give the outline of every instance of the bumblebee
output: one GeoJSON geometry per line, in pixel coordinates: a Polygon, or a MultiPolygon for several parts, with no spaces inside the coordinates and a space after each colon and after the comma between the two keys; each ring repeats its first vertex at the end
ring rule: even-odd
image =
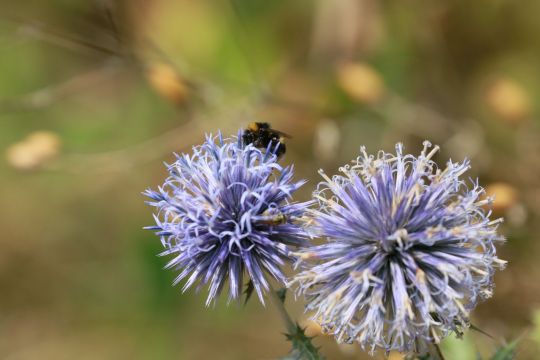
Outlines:
{"type": "Polygon", "coordinates": [[[262,149],[267,149],[270,144],[271,151],[274,151],[278,158],[285,154],[286,150],[286,146],[284,142],[284,138],[290,138],[290,136],[280,131],[271,128],[270,124],[265,122],[251,122],[242,135],[244,145],[251,144],[256,147],[262,149]]]}

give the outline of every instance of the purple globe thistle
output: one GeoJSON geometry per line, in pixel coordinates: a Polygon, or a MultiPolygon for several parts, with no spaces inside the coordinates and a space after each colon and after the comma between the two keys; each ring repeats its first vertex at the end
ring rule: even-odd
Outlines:
{"type": "Polygon", "coordinates": [[[157,191],[146,190],[143,194],[153,200],[146,202],[158,210],[154,217],[156,225],[146,228],[156,230],[165,249],[160,255],[170,255],[174,256],[165,266],[180,272],[174,281],[174,285],[187,277],[183,292],[198,281],[197,290],[209,283],[209,294],[206,301],[207,306],[218,298],[228,278],[229,282],[229,301],[240,297],[243,289],[243,276],[246,271],[260,300],[264,304],[263,293],[269,289],[268,275],[285,284],[286,279],[281,269],[285,262],[292,259],[291,248],[305,244],[307,236],[300,225],[294,221],[303,215],[309,203],[296,203],[291,201],[291,196],[305,181],[292,182],[293,166],[283,167],[277,163],[276,147],[261,150],[251,145],[243,145],[241,132],[236,139],[223,139],[220,133],[216,138],[209,135],[203,145],[194,147],[192,155],[177,155],[177,161],[168,166],[169,176],[157,191]]]}
{"type": "Polygon", "coordinates": [[[340,342],[357,342],[372,352],[378,347],[388,351],[423,353],[451,332],[458,334],[469,325],[469,313],[479,301],[492,295],[492,279],[496,267],[501,267],[506,263],[497,258],[494,244],[504,239],[495,232],[501,219],[490,221],[490,212],[483,209],[492,199],[484,199],[484,190],[473,180],[469,186],[460,178],[469,168],[469,162],[456,163],[449,161],[445,169],[439,169],[431,159],[438,149],[426,141],[421,156],[403,155],[401,143],[396,146],[396,155],[380,151],[376,157],[367,154],[364,148],[352,166],[347,165],[339,169],[342,174],[331,178],[320,172],[325,181],[319,184],[314,196],[319,202],[319,208],[312,210],[314,232],[327,240],[324,244],[303,249],[299,254],[303,260],[304,269],[291,281],[298,284],[296,295],[304,294],[308,302],[305,310],[313,313],[312,318],[340,342]]]}

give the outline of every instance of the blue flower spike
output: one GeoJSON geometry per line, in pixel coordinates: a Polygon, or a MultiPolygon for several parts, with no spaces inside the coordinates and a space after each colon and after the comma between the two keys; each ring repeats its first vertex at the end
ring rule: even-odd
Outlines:
{"type": "Polygon", "coordinates": [[[174,164],[167,165],[169,176],[158,190],[147,189],[143,194],[151,200],[146,202],[155,208],[155,225],[146,228],[156,231],[165,249],[160,255],[172,257],[165,267],[179,272],[174,284],[186,279],[183,292],[197,283],[197,290],[207,285],[209,289],[206,305],[214,304],[228,281],[229,302],[242,296],[244,275],[251,281],[260,300],[264,305],[264,293],[270,289],[269,282],[270,277],[282,284],[287,283],[282,267],[293,260],[292,250],[305,245],[308,237],[299,220],[304,214],[311,202],[294,202],[291,197],[306,181],[293,181],[293,166],[283,167],[277,162],[276,148],[259,149],[250,144],[243,144],[241,130],[236,138],[224,139],[220,133],[216,136],[208,135],[204,144],[193,148],[193,154],[178,155],[174,164]]]}
{"type": "Polygon", "coordinates": [[[466,181],[460,178],[470,168],[468,160],[458,163],[449,161],[444,169],[440,169],[432,159],[439,148],[426,141],[419,157],[403,153],[402,144],[396,144],[396,154],[381,151],[375,156],[367,154],[365,148],[361,147],[361,154],[352,164],[340,168],[340,174],[331,178],[321,171],[323,179],[314,194],[319,206],[310,211],[314,234],[324,240],[323,244],[310,246],[298,252],[300,271],[290,284],[296,284],[296,294],[307,299],[306,309],[325,331],[334,335],[338,342],[359,342],[364,349],[374,352],[378,348],[388,351],[422,354],[450,333],[461,334],[469,325],[469,314],[479,301],[492,296],[493,276],[496,268],[504,268],[505,262],[496,256],[495,244],[504,240],[496,231],[502,219],[490,220],[491,211],[487,209],[492,199],[486,199],[484,190],[475,180],[466,181]]]}

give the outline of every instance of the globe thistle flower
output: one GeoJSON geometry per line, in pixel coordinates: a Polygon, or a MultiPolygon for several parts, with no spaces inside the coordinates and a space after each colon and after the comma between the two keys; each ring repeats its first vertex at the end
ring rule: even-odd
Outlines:
{"type": "Polygon", "coordinates": [[[305,267],[292,282],[298,284],[296,295],[304,294],[308,302],[305,310],[313,313],[312,318],[340,342],[358,342],[373,353],[376,348],[405,352],[424,353],[452,331],[459,335],[469,324],[469,313],[479,301],[492,295],[494,269],[506,263],[497,258],[494,244],[504,239],[495,232],[501,219],[490,221],[490,212],[483,208],[492,200],[484,198],[484,191],[475,180],[468,184],[460,178],[469,168],[469,162],[456,163],[449,161],[445,169],[439,169],[431,159],[438,149],[426,141],[420,157],[403,154],[401,143],[396,146],[396,155],[380,151],[376,157],[366,153],[365,148],[361,148],[361,155],[352,164],[340,168],[341,174],[331,178],[320,172],[325,181],[320,184],[314,194],[319,203],[319,208],[312,210],[313,230],[327,241],[323,244],[306,248],[299,252],[305,267]]]}
{"type": "Polygon", "coordinates": [[[291,248],[305,244],[307,234],[294,221],[303,215],[309,203],[296,203],[291,201],[291,196],[305,181],[292,182],[293,167],[283,167],[277,164],[276,147],[260,150],[251,145],[243,144],[240,132],[237,139],[224,140],[220,134],[216,137],[208,136],[203,145],[193,148],[193,155],[177,155],[177,161],[168,166],[169,176],[158,190],[146,190],[143,194],[152,199],[146,203],[158,209],[154,217],[156,225],[146,228],[155,230],[165,249],[160,255],[174,256],[165,267],[180,271],[173,284],[187,277],[183,291],[198,283],[197,290],[208,283],[207,306],[217,298],[228,280],[229,284],[229,300],[238,299],[243,289],[243,277],[246,272],[260,300],[264,304],[263,293],[269,289],[268,275],[284,284],[286,279],[281,269],[287,260],[292,260],[291,248]]]}

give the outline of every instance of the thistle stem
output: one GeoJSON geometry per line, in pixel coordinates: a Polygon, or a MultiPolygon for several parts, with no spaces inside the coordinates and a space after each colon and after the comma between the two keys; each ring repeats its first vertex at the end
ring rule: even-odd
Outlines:
{"type": "Polygon", "coordinates": [[[445,360],[445,358],[440,348],[439,344],[434,344],[439,360],[445,360]]]}
{"type": "Polygon", "coordinates": [[[271,298],[283,321],[288,332],[291,334],[295,333],[296,329],[295,323],[293,321],[291,317],[288,313],[285,307],[284,302],[279,297],[273,287],[270,286],[270,298],[271,298]]]}

